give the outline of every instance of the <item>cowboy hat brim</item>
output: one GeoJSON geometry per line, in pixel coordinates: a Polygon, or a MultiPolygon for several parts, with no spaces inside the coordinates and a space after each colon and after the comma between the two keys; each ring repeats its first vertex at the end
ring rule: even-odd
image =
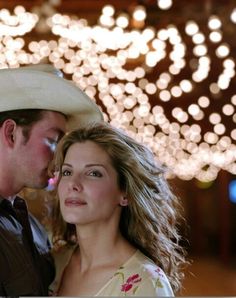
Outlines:
{"type": "Polygon", "coordinates": [[[71,82],[58,76],[51,72],[40,69],[33,69],[29,67],[20,67],[22,68],[10,69],[4,69],[0,70],[0,112],[25,109],[39,109],[60,112],[66,116],[68,120],[68,129],[70,130],[80,126],[84,126],[91,122],[101,121],[103,119],[101,111],[95,103],[82,91],[71,82]]]}

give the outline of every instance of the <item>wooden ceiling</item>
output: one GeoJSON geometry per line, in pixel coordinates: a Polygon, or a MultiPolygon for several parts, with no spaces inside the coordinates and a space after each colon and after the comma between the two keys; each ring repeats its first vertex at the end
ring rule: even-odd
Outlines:
{"type": "MultiPolygon", "coordinates": [[[[203,14],[216,13],[226,14],[228,8],[232,8],[236,4],[234,0],[173,0],[173,4],[171,10],[164,11],[164,12],[158,9],[156,4],[158,0],[118,0],[109,0],[111,1],[103,0],[54,0],[50,1],[44,0],[0,0],[0,9],[6,8],[12,11],[17,5],[22,5],[29,11],[36,7],[40,7],[48,2],[55,3],[54,6],[58,12],[66,14],[75,15],[81,17],[85,17],[89,20],[92,20],[99,15],[103,7],[108,4],[113,5],[117,11],[128,11],[137,4],[145,5],[149,13],[155,14],[157,17],[165,15],[165,16],[180,19],[191,14],[200,19],[202,18],[203,14]]],[[[165,21],[161,20],[156,19],[156,21],[165,21]]]]}

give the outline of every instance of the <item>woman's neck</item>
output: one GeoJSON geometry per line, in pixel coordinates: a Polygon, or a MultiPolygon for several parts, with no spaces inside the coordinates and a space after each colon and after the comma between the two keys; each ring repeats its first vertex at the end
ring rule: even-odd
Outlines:
{"type": "Polygon", "coordinates": [[[121,235],[120,231],[114,231],[110,228],[101,228],[97,227],[92,229],[77,229],[77,236],[79,248],[78,255],[80,263],[80,267],[81,271],[86,271],[96,267],[103,266],[109,266],[109,264],[123,262],[120,260],[125,260],[134,253],[136,249],[121,235]]]}

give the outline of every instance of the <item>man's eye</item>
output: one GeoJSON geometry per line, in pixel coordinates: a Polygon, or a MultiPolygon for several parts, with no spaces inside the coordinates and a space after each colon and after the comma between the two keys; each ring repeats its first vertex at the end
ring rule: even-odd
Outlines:
{"type": "Polygon", "coordinates": [[[71,175],[71,171],[67,170],[62,170],[62,176],[70,176],[71,175]]]}
{"type": "Polygon", "coordinates": [[[50,138],[46,138],[45,140],[45,144],[50,148],[52,152],[55,152],[58,142],[58,141],[55,140],[50,138]]]}

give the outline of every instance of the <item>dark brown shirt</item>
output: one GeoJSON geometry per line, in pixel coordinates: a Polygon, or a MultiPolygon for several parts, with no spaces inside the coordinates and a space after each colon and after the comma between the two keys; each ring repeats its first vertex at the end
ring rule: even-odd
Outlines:
{"type": "MultiPolygon", "coordinates": [[[[15,211],[10,201],[0,197],[0,296],[48,296],[48,287],[54,278],[55,272],[53,260],[49,252],[50,246],[45,230],[37,220],[32,215],[28,214],[28,218],[30,223],[31,229],[24,226],[17,211],[15,211]]],[[[17,198],[19,201],[24,213],[28,213],[26,205],[22,199],[17,198]]]]}

